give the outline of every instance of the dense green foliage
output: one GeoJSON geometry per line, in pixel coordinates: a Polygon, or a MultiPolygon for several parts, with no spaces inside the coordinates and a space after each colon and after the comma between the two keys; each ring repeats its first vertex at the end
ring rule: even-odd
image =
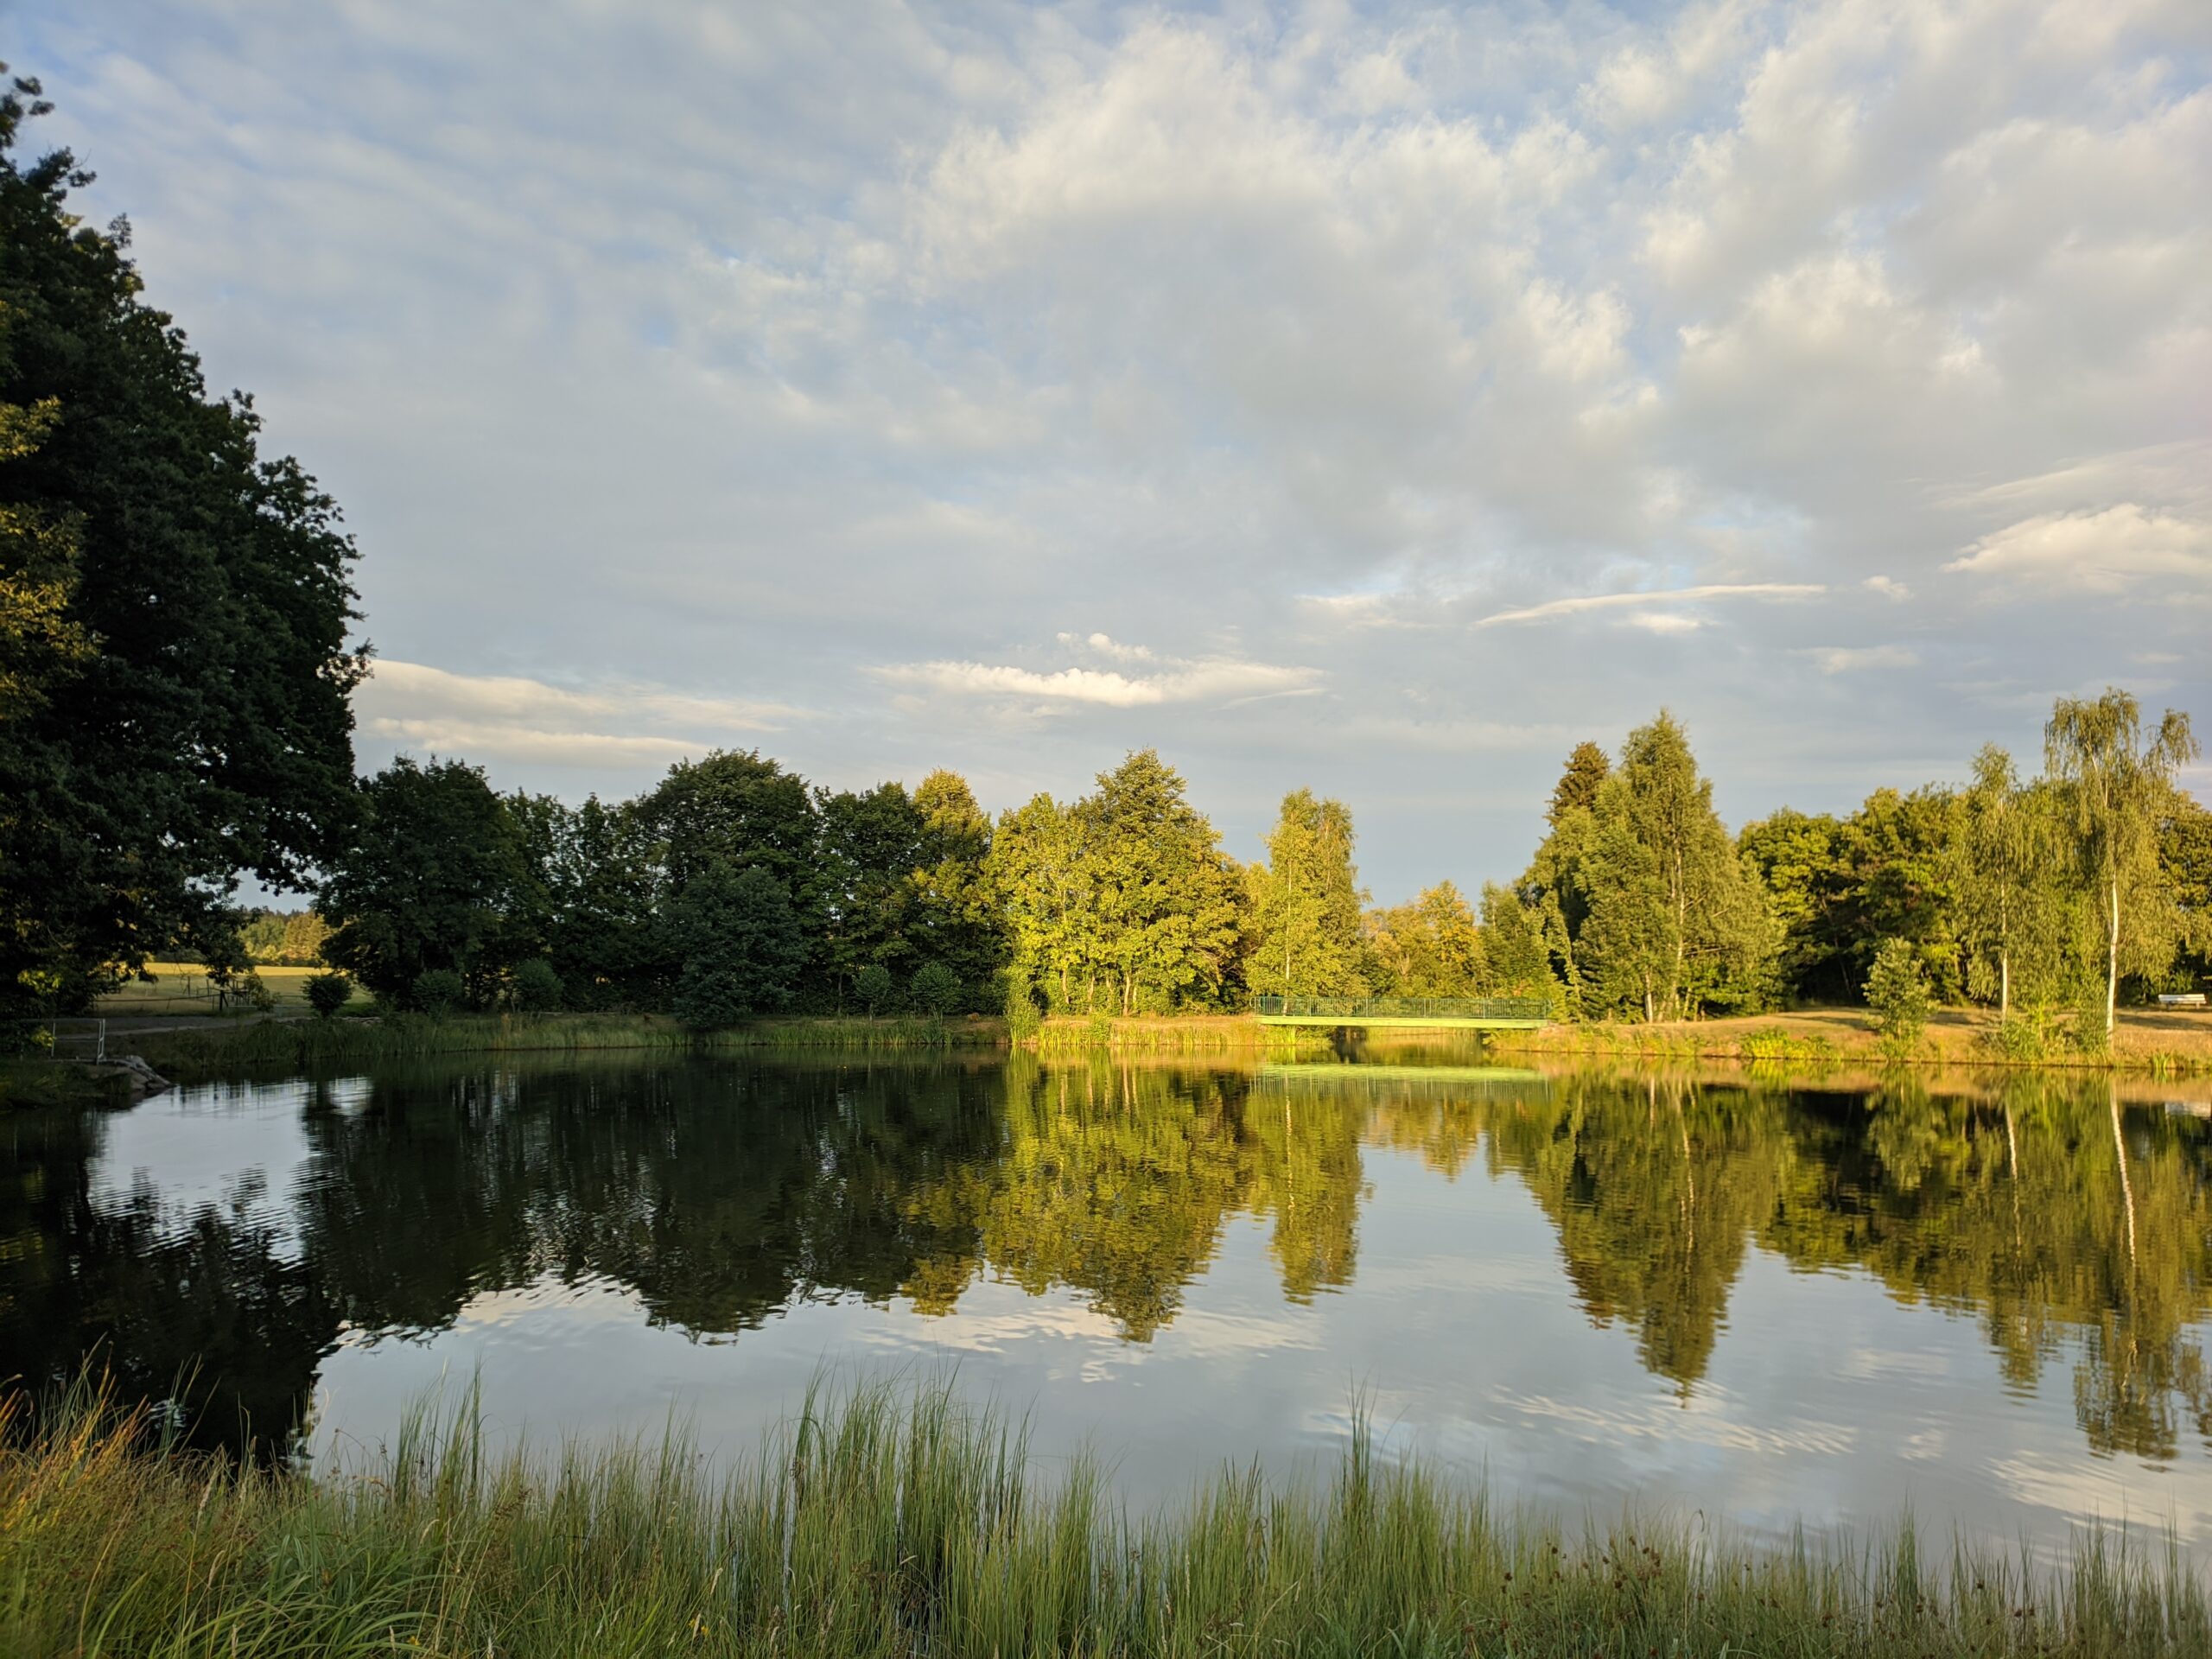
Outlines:
{"type": "Polygon", "coordinates": [[[1285,797],[1275,828],[1266,838],[1268,859],[1248,870],[1254,948],[1247,975],[1255,993],[1294,996],[1358,995],[1363,988],[1361,923],[1362,893],[1352,857],[1354,836],[1351,811],[1340,801],[1317,801],[1308,789],[1285,797]]]}
{"type": "Polygon", "coordinates": [[[1589,745],[1577,751],[1555,796],[1552,826],[1519,890],[1559,988],[1592,1018],[1631,1012],[1649,1020],[1702,1011],[1757,1008],[1771,996],[1777,935],[1767,894],[1711,805],[1711,783],[1700,776],[1683,729],[1663,711],[1656,721],[1629,734],[1619,761],[1591,787],[1589,745]]]}
{"type": "Polygon", "coordinates": [[[1886,940],[1876,955],[1865,988],[1867,1004],[1874,1013],[1884,1040],[1901,1051],[1909,1050],[1924,1031],[1934,1007],[1923,963],[1910,943],[1899,938],[1886,940]]]}
{"type": "Polygon", "coordinates": [[[1902,941],[1935,1003],[1978,997],[2031,1030],[2101,1000],[2196,982],[2212,957],[2212,818],[2173,782],[2190,743],[2179,715],[2145,744],[2130,736],[2133,702],[2115,691],[2096,704],[2113,734],[2099,754],[2023,783],[2003,750],[1985,748],[1963,788],[1879,789],[1847,817],[1779,810],[1730,836],[1681,725],[1666,714],[1627,735],[1615,766],[1592,743],[1576,748],[1546,813],[1549,830],[1518,882],[1485,885],[1478,907],[1446,881],[1399,906],[1363,910],[1351,810],[1301,788],[1285,797],[1262,861],[1239,868],[1156,753],[1133,753],[1073,803],[1041,795],[991,823],[955,774],[832,794],[755,753],[719,753],[679,766],[635,802],[569,806],[545,796],[497,796],[480,772],[461,763],[399,761],[360,787],[353,846],[334,861],[318,913],[286,922],[287,936],[330,924],[322,955],[403,1007],[426,969],[461,974],[471,1007],[543,1007],[555,982],[566,1007],[677,1010],[701,1028],[760,1013],[1006,1013],[1025,1031],[1044,1013],[1128,1015],[1243,1007],[1249,995],[1542,995],[1560,1019],[1660,1020],[1759,1010],[1788,1000],[1858,1001],[1884,948],[1902,941]],[[741,871],[753,871],[742,906],[726,890],[741,871]]]}
{"type": "Polygon", "coordinates": [[[797,913],[785,885],[760,865],[717,861],[698,869],[671,901],[667,931],[670,945],[682,960],[671,1001],[671,1010],[684,1025],[700,1031],[724,1027],[754,1014],[776,1012],[788,1006],[806,948],[797,913]]]}
{"type": "Polygon", "coordinates": [[[29,119],[44,111],[35,83],[18,81],[0,95],[0,1011],[74,1007],[153,955],[181,945],[215,968],[244,963],[227,899],[242,871],[273,887],[296,887],[346,840],[352,802],[351,692],[363,663],[349,648],[352,550],[333,505],[295,461],[261,454],[259,419],[245,397],[212,400],[181,333],[143,299],[124,224],[96,231],[70,211],[69,193],[89,181],[65,150],[29,159],[20,149],[29,119]]]}
{"type": "Polygon", "coordinates": [[[987,876],[1003,906],[1013,976],[1056,1009],[1091,1013],[1159,1013],[1181,1007],[1233,1005],[1241,991],[1242,884],[1210,823],[1186,802],[1183,779],[1147,750],[1098,777],[1095,792],[1065,806],[1043,794],[1001,817],[991,845],[987,876]]]}
{"type": "Polygon", "coordinates": [[[256,964],[295,967],[314,967],[322,963],[322,949],[329,930],[319,913],[312,909],[286,912],[267,907],[244,912],[238,936],[247,958],[256,964]]]}
{"type": "Polygon", "coordinates": [[[345,974],[335,972],[327,972],[313,976],[306,982],[303,994],[310,1007],[317,1017],[326,1019],[333,1017],[346,1006],[353,993],[352,982],[345,974]]]}

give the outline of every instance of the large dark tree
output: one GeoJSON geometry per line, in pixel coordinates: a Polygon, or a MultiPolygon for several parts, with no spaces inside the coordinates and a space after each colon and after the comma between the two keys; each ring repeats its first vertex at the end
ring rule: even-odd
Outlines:
{"type": "Polygon", "coordinates": [[[758,1014],[779,1011],[789,1005],[807,946],[782,883],[758,865],[738,867],[723,861],[702,869],[671,906],[667,928],[683,964],[671,1000],[673,1013],[686,1025],[700,1031],[719,1028],[758,1014]]]}
{"type": "Polygon", "coordinates": [[[419,976],[434,969],[459,973],[480,1001],[518,957],[534,953],[535,940],[517,941],[516,913],[537,913],[523,831],[510,804],[493,792],[480,769],[458,762],[417,763],[404,755],[360,787],[359,833],[336,861],[322,890],[320,908],[333,929],[322,949],[325,958],[380,995],[406,1002],[419,976]]]}
{"type": "Polygon", "coordinates": [[[171,944],[229,957],[227,897],[242,871],[273,887],[300,887],[343,837],[353,779],[349,696],[365,658],[347,649],[353,551],[332,502],[293,460],[261,457],[258,419],[244,395],[210,399],[196,359],[168,315],[144,304],[123,222],[96,231],[70,212],[68,194],[90,180],[65,150],[27,160],[18,151],[28,120],[45,111],[35,82],[17,80],[0,98],[0,1009],[78,1004],[114,976],[171,944]]]}

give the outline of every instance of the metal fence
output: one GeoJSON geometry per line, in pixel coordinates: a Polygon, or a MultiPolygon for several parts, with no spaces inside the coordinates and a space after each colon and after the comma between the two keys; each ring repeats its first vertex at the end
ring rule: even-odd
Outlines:
{"type": "Polygon", "coordinates": [[[108,1061],[106,1019],[105,1018],[55,1018],[49,1021],[50,1052],[53,1058],[99,1062],[108,1061]]]}
{"type": "Polygon", "coordinates": [[[1472,1022],[1545,1020],[1549,1014],[1549,1003],[1540,998],[1412,998],[1391,997],[1332,998],[1264,995],[1255,998],[1255,1010],[1263,1017],[1294,1018],[1338,1018],[1348,1021],[1402,1020],[1446,1020],[1472,1022]]]}

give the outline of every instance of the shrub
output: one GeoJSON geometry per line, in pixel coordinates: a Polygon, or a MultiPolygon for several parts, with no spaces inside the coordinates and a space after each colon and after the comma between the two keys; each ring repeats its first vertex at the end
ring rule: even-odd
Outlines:
{"type": "Polygon", "coordinates": [[[2092,1056],[2104,1055],[2110,1048],[2110,1034],[2106,1027],[2106,982],[2101,975],[2084,973],[2078,977],[2071,989],[2072,1017],[2069,1031],[2069,1045],[2079,1053],[2092,1056]]]}
{"type": "Polygon", "coordinates": [[[891,1007],[895,997],[895,985],[889,969],[882,963],[870,963],[860,970],[855,980],[855,994],[870,1018],[891,1007]]]}
{"type": "Polygon", "coordinates": [[[1031,1040],[1036,1037],[1042,1027],[1042,1015],[1033,988],[1024,976],[1010,971],[1005,976],[1004,1014],[1011,1039],[1017,1043],[1031,1040]]]}
{"type": "Polygon", "coordinates": [[[910,993],[915,1007],[923,1012],[941,1017],[954,1013],[961,998],[961,987],[957,976],[941,962],[929,962],[918,969],[912,981],[910,993]]]}
{"type": "Polygon", "coordinates": [[[2044,1015],[2014,1014],[1985,1033],[1981,1041],[1996,1057],[2009,1062],[2024,1064],[2037,1062],[2047,1057],[2050,1045],[2051,1030],[2050,1020],[2044,1015]]]}
{"type": "Polygon", "coordinates": [[[308,1005],[318,1018],[331,1019],[344,1007],[353,995],[353,985],[347,976],[340,972],[330,971],[310,976],[304,983],[304,995],[308,1005]]]}
{"type": "Polygon", "coordinates": [[[507,991],[511,1007],[522,1013],[540,1013],[556,1011],[563,1005],[564,987],[556,971],[543,958],[532,958],[521,963],[515,970],[507,991]]]}
{"type": "Polygon", "coordinates": [[[461,975],[450,969],[435,969],[427,970],[417,976],[411,987],[411,1001],[416,1009],[435,1015],[449,1014],[462,1004],[466,997],[467,986],[461,975]]]}
{"type": "Polygon", "coordinates": [[[277,1004],[275,994],[256,971],[250,970],[234,979],[230,988],[232,993],[250,1009],[260,1013],[272,1012],[277,1004]]]}
{"type": "Polygon", "coordinates": [[[1885,1046],[1900,1052],[1911,1048],[1923,1032],[1932,1011],[1932,1001],[1923,966],[1913,945],[1907,940],[1894,938],[1885,941],[1875,957],[1865,988],[1867,1002],[1874,1013],[1885,1046]]]}

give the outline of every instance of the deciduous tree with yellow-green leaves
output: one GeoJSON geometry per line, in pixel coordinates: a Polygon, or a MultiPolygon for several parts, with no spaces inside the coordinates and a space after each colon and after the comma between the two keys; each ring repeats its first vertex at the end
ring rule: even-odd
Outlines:
{"type": "Polygon", "coordinates": [[[1255,948],[1246,974],[1254,992],[1290,996],[1335,996],[1363,993],[1361,908],[1363,899],[1353,859],[1355,835],[1351,810],[1338,800],[1318,800],[1307,788],[1284,797],[1275,826],[1266,837],[1267,860],[1247,868],[1255,948]]]}
{"type": "Polygon", "coordinates": [[[2186,714],[2169,709],[2154,729],[2145,729],[2138,700],[2125,691],[2110,689],[2096,699],[2060,699],[2045,731],[2047,769],[2059,788],[2077,867],[2089,893],[2104,971],[2103,1021],[2107,1036],[2113,1029],[2120,981],[2124,973],[2163,973],[2183,942],[2205,920],[2181,907],[2171,874],[2159,857],[2159,830],[2176,810],[2177,772],[2202,753],[2186,714]]]}

